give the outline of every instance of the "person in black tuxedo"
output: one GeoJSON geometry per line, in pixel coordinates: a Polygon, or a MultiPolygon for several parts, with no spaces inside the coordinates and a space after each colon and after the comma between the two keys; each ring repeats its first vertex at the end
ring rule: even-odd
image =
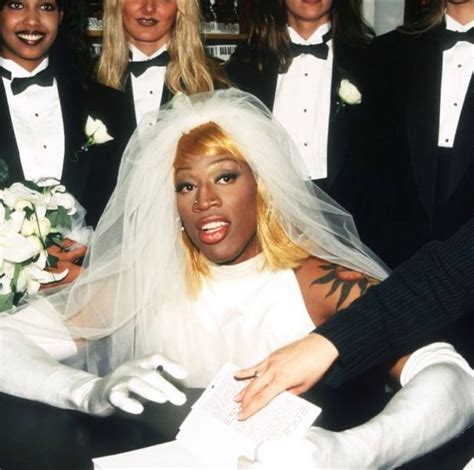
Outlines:
{"type": "Polygon", "coordinates": [[[0,74],[0,109],[2,125],[0,129],[2,145],[0,155],[9,167],[10,177],[7,184],[26,179],[55,178],[61,181],[76,198],[89,209],[85,202],[94,203],[85,195],[93,159],[106,158],[113,147],[113,143],[92,146],[86,152],[82,148],[87,140],[85,128],[88,115],[101,120],[110,128],[109,133],[113,136],[116,127],[108,116],[113,116],[114,103],[119,94],[102,86],[91,83],[86,84],[76,79],[69,65],[64,67],[54,56],[48,54],[56,39],[63,12],[61,1],[46,2],[35,0],[26,0],[19,2],[8,2],[4,0],[0,4],[1,43],[0,74]]]}
{"type": "Polygon", "coordinates": [[[377,92],[377,114],[378,156],[376,170],[380,184],[372,187],[375,215],[380,223],[367,242],[392,268],[407,259],[418,249],[431,240],[448,238],[465,222],[474,215],[474,159],[474,84],[473,80],[474,60],[474,1],[438,0],[431,3],[431,11],[423,23],[414,28],[403,28],[375,39],[374,54],[378,76],[374,88],[377,92]]]}
{"type": "Polygon", "coordinates": [[[362,195],[363,185],[358,186],[360,161],[355,155],[365,156],[368,139],[364,137],[370,129],[367,99],[366,77],[370,43],[374,34],[362,18],[362,2],[358,0],[324,0],[313,4],[298,0],[260,0],[254,4],[254,15],[248,40],[239,46],[225,67],[230,79],[240,88],[257,96],[268,106],[294,139],[305,161],[309,177],[354,215],[357,221],[358,200],[362,195]],[[342,80],[348,80],[356,89],[350,87],[348,96],[344,95],[347,83],[342,80]],[[359,153],[357,149],[364,149],[364,153],[359,153]]]}
{"type": "Polygon", "coordinates": [[[103,49],[97,68],[97,78],[99,82],[126,93],[128,106],[127,113],[124,117],[131,133],[147,112],[156,110],[178,92],[189,94],[213,90],[215,85],[227,83],[223,72],[218,68],[216,63],[206,56],[200,30],[200,9],[198,0],[180,0],[165,2],[158,0],[139,0],[132,2],[117,0],[105,0],[104,5],[104,26],[103,49]]]}
{"type": "MultiPolygon", "coordinates": [[[[165,2],[161,0],[137,0],[130,2],[119,0],[104,0],[104,20],[103,50],[97,65],[96,78],[98,82],[115,89],[124,92],[124,109],[120,116],[122,141],[126,143],[139,123],[146,114],[157,109],[170,100],[173,95],[178,92],[189,94],[213,90],[214,86],[225,87],[228,83],[222,70],[215,62],[206,56],[200,30],[200,9],[198,0],[180,0],[165,2]]],[[[108,179],[100,181],[101,200],[107,200],[112,193],[117,181],[119,161],[108,174],[108,179]]]]}
{"type": "MultiPolygon", "coordinates": [[[[77,79],[70,66],[73,62],[66,64],[50,53],[56,40],[63,15],[63,5],[61,1],[27,0],[12,2],[1,0],[0,5],[0,123],[0,139],[1,143],[0,156],[7,164],[10,176],[4,184],[9,185],[17,181],[51,178],[61,181],[66,187],[87,210],[92,222],[98,218],[94,213],[100,202],[94,199],[94,190],[90,183],[90,177],[95,171],[95,160],[106,159],[114,150],[114,142],[90,147],[86,152],[83,148],[88,136],[84,133],[88,116],[102,120],[109,128],[109,133],[114,135],[114,126],[106,117],[113,114],[116,92],[94,84],[87,84],[77,79]]],[[[78,256],[84,255],[82,248],[78,256]]],[[[69,252],[68,259],[73,255],[69,252]]]]}
{"type": "MultiPolygon", "coordinates": [[[[418,249],[431,240],[445,240],[474,215],[474,83],[473,79],[474,61],[474,1],[431,1],[431,8],[425,22],[413,28],[403,28],[376,39],[374,43],[374,56],[376,64],[374,88],[377,94],[377,158],[370,173],[375,174],[372,184],[367,185],[367,213],[371,215],[375,223],[367,226],[371,231],[360,234],[368,245],[391,266],[395,267],[415,253],[418,249]]],[[[447,337],[470,362],[474,364],[474,351],[472,339],[474,321],[472,316],[462,320],[446,332],[447,337]]]]}

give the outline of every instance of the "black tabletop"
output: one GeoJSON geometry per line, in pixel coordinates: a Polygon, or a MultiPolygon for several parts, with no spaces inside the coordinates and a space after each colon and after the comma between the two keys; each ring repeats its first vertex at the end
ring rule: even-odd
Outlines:
{"type": "MultiPolygon", "coordinates": [[[[177,433],[179,426],[200,394],[200,390],[192,389],[186,391],[189,400],[182,408],[167,404],[161,405],[147,403],[143,415],[133,416],[119,411],[106,418],[91,417],[81,413],[57,409],[49,406],[5,395],[0,393],[0,470],[86,470],[93,469],[93,458],[132,450],[169,441],[173,439],[177,433]]],[[[474,427],[467,432],[434,452],[405,466],[408,470],[423,469],[462,469],[474,454],[474,427]]]]}

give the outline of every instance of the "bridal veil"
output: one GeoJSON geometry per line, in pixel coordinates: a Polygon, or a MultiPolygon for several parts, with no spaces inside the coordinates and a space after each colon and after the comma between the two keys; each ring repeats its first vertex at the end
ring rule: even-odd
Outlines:
{"type": "Polygon", "coordinates": [[[185,281],[185,258],[177,210],[173,174],[173,164],[178,141],[182,135],[197,126],[213,120],[232,136],[257,178],[265,183],[267,204],[276,208],[280,223],[290,239],[316,257],[360,271],[379,279],[388,275],[385,267],[360,240],[351,215],[305,178],[304,164],[291,138],[261,102],[252,95],[233,89],[187,96],[179,95],[150,119],[144,119],[132,137],[123,156],[117,185],[93,236],[82,273],[72,286],[32,298],[27,305],[1,319],[27,334],[51,343],[61,343],[71,337],[87,347],[79,347],[80,354],[69,360],[76,365],[101,374],[127,360],[154,351],[154,338],[147,327],[165,304],[176,304],[188,302],[185,281]]]}

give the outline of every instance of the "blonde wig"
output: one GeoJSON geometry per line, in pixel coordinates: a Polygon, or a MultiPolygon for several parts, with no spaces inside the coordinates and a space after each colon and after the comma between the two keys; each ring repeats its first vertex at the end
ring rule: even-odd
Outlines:
{"type": "MultiPolygon", "coordinates": [[[[261,179],[257,178],[257,237],[264,256],[266,266],[273,270],[296,268],[301,265],[303,261],[309,257],[309,253],[290,240],[278,222],[278,212],[264,201],[268,199],[268,193],[261,179]]],[[[210,122],[198,126],[182,136],[178,142],[174,164],[174,168],[184,166],[186,157],[190,155],[198,155],[215,156],[225,154],[229,154],[238,161],[247,164],[246,160],[230,135],[214,122],[210,122]]],[[[187,286],[189,293],[195,298],[199,292],[202,276],[208,277],[210,272],[208,261],[205,257],[193,244],[184,230],[182,236],[187,262],[186,272],[187,286]]]]}
{"type": "MultiPolygon", "coordinates": [[[[207,91],[213,91],[215,82],[227,87],[229,83],[220,67],[210,59],[206,55],[200,29],[201,18],[199,4],[199,0],[176,0],[177,6],[177,14],[168,49],[170,59],[165,80],[167,87],[174,93],[181,92],[185,94],[192,94],[207,91]]],[[[127,68],[129,61],[129,51],[127,34],[123,26],[122,13],[124,0],[104,0],[104,20],[103,51],[98,63],[97,80],[101,83],[120,90],[124,89],[127,77],[127,68]]]]}

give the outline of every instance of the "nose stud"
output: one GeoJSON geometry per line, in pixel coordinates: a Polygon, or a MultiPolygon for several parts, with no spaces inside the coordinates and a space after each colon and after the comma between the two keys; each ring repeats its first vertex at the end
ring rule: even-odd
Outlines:
{"type": "Polygon", "coordinates": [[[196,200],[195,200],[193,201],[193,205],[195,205],[199,202],[196,200]]]}

